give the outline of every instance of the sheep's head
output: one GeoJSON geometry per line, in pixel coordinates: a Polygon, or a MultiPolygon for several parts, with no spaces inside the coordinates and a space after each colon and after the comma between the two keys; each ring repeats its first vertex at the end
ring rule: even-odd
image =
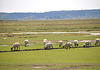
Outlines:
{"type": "Polygon", "coordinates": [[[58,46],[61,47],[61,45],[58,46]]]}
{"type": "Polygon", "coordinates": [[[96,46],[96,43],[95,44],[96,46]]]}
{"type": "Polygon", "coordinates": [[[82,46],[85,47],[85,45],[82,46]]]}
{"type": "Polygon", "coordinates": [[[65,47],[64,45],[63,48],[65,47]]]}
{"type": "Polygon", "coordinates": [[[11,52],[13,49],[14,48],[11,48],[11,52]]]}
{"type": "Polygon", "coordinates": [[[79,45],[78,43],[77,46],[79,45]]]}

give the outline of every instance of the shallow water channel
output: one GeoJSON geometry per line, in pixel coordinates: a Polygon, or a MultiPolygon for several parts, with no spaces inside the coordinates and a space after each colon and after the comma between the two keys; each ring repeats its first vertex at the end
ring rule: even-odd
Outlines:
{"type": "Polygon", "coordinates": [[[80,31],[78,32],[26,32],[14,33],[0,33],[0,35],[5,34],[59,34],[72,33],[81,33],[93,35],[100,35],[100,32],[95,32],[97,33],[91,32],[80,31]]]}

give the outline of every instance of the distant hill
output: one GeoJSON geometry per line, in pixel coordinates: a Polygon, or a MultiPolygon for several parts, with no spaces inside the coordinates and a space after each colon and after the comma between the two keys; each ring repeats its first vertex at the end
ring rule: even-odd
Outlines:
{"type": "Polygon", "coordinates": [[[0,17],[1,21],[3,19],[7,19],[10,20],[8,19],[13,20],[27,20],[40,19],[85,19],[89,18],[87,19],[91,18],[89,19],[96,18],[100,18],[100,9],[96,9],[92,10],[79,10],[65,11],[55,11],[40,13],[29,13],[31,12],[25,13],[6,13],[2,12],[0,13],[0,17]]]}

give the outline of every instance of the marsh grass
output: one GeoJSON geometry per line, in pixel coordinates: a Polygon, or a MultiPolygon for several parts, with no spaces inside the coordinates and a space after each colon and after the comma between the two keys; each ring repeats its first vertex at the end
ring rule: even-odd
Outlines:
{"type": "MultiPolygon", "coordinates": [[[[76,48],[72,49],[72,47],[69,51],[69,49],[59,49],[45,50],[29,51],[25,51],[7,52],[0,52],[0,70],[38,70],[64,70],[68,69],[73,70],[73,69],[82,70],[99,70],[100,68],[100,51],[100,46],[96,47],[86,48],[76,48]],[[34,66],[45,66],[42,68],[34,68],[34,66]]],[[[73,31],[71,32],[78,31],[100,31],[100,19],[83,19],[81,20],[41,20],[23,21],[0,21],[0,33],[6,33],[29,32],[60,32],[58,31],[66,32],[73,31]]],[[[58,48],[58,41],[63,39],[64,43],[71,41],[73,45],[73,40],[92,40],[92,46],[94,45],[94,41],[96,38],[100,38],[100,36],[94,36],[89,34],[79,33],[69,33],[67,34],[3,34],[5,35],[0,34],[0,45],[10,45],[10,46],[0,46],[0,51],[10,51],[10,49],[12,44],[16,42],[19,42],[21,45],[21,50],[30,49],[42,49],[44,48],[43,43],[43,39],[48,39],[46,40],[52,41],[54,48],[58,48]],[[22,46],[24,45],[24,40],[25,40],[28,39],[29,41],[30,46],[26,47],[22,46]]],[[[83,46],[84,44],[84,42],[79,42],[79,46],[83,46]]]]}
{"type": "Polygon", "coordinates": [[[54,43],[58,43],[59,40],[64,40],[62,41],[67,42],[71,40],[71,41],[74,40],[95,40],[96,38],[100,38],[100,36],[94,36],[89,34],[75,33],[69,33],[67,34],[14,34],[16,35],[12,34],[0,35],[0,45],[11,45],[16,42],[19,42],[22,46],[24,44],[24,40],[28,39],[29,40],[29,44],[36,44],[41,43],[39,44],[43,43],[43,39],[48,39],[48,41],[52,41],[54,43]]]}
{"type": "Polygon", "coordinates": [[[81,20],[77,19],[79,20],[37,20],[23,21],[0,21],[0,33],[5,33],[3,32],[9,33],[16,32],[14,33],[21,32],[43,32],[47,31],[45,32],[49,31],[50,33],[50,31],[54,32],[65,31],[66,32],[67,31],[68,32],[73,31],[71,32],[76,31],[100,31],[100,19],[79,19],[81,20]]]}
{"type": "Polygon", "coordinates": [[[41,66],[46,65],[47,65],[47,67],[39,68],[40,70],[45,69],[43,70],[50,69],[58,69],[67,68],[74,69],[70,67],[74,66],[72,67],[76,67],[80,70],[83,69],[88,69],[86,70],[94,68],[95,69],[100,69],[100,65],[97,64],[100,64],[100,60],[99,62],[100,57],[99,57],[100,55],[97,53],[100,53],[100,51],[97,50],[100,50],[100,47],[93,47],[91,48],[79,48],[67,50],[68,49],[62,49],[48,50],[32,51],[24,51],[14,52],[0,53],[0,68],[4,69],[3,70],[8,68],[9,69],[13,70],[13,69],[17,67],[17,69],[26,69],[24,70],[31,69],[29,70],[33,69],[37,69],[32,67],[35,65],[38,65],[36,66],[43,65],[41,66]],[[79,68],[76,66],[81,66],[80,68],[79,68]],[[2,66],[7,66],[3,68],[2,66]],[[81,65],[85,65],[83,67],[81,65]],[[91,66],[94,65],[93,67],[91,66]]]}

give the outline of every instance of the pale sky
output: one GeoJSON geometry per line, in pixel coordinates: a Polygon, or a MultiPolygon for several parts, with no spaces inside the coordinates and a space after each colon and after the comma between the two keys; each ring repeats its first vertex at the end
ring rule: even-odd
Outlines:
{"type": "Polygon", "coordinates": [[[0,0],[0,12],[45,12],[52,11],[67,10],[78,10],[93,9],[100,9],[100,0],[0,0]]]}

